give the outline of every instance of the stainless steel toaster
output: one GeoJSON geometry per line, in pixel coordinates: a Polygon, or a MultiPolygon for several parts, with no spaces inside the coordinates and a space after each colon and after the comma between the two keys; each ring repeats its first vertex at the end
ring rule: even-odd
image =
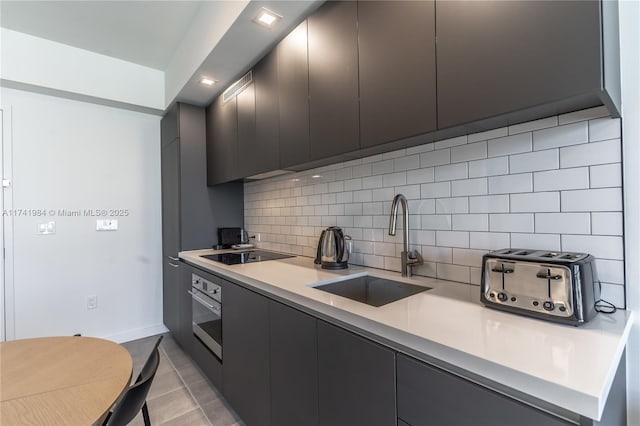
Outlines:
{"type": "Polygon", "coordinates": [[[580,325],[590,320],[596,313],[594,300],[599,299],[599,285],[594,257],[590,254],[569,252],[568,253],[526,249],[502,249],[488,253],[483,256],[481,287],[481,300],[484,305],[494,308],[548,320],[575,325],[580,325]]]}

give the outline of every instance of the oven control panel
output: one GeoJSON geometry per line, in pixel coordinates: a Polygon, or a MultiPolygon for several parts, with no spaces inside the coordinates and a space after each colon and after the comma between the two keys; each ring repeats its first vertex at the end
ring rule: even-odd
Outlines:
{"type": "Polygon", "coordinates": [[[221,286],[199,276],[195,274],[192,274],[192,287],[200,291],[221,303],[221,294],[222,296],[221,286]]]}

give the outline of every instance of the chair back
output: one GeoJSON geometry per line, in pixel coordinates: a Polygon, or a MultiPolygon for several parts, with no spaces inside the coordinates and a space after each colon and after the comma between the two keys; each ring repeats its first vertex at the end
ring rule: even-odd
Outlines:
{"type": "Polygon", "coordinates": [[[146,399],[156,373],[159,363],[160,358],[158,348],[163,336],[160,336],[145,363],[135,383],[128,388],[126,392],[113,409],[105,424],[111,426],[126,425],[139,413],[146,402],[146,399]]]}

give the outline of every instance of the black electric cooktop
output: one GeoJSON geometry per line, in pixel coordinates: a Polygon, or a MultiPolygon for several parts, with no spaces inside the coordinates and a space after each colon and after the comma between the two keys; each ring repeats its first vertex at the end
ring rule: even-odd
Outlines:
{"type": "Polygon", "coordinates": [[[289,258],[296,256],[260,250],[252,250],[248,251],[243,251],[200,256],[202,257],[211,260],[223,263],[224,264],[231,265],[248,263],[289,258]]]}

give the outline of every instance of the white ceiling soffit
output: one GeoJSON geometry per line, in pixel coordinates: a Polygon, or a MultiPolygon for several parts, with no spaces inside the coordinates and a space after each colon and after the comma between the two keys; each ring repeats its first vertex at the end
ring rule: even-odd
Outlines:
{"type": "MultiPolygon", "coordinates": [[[[202,1],[22,1],[1,0],[0,25],[5,28],[127,61],[159,70],[165,70],[202,4],[202,1]]],[[[226,2],[219,2],[220,8],[224,7],[226,2]]]]}
{"type": "Polygon", "coordinates": [[[185,102],[201,106],[206,106],[218,95],[251,67],[281,39],[285,36],[300,22],[322,4],[325,0],[311,0],[307,1],[251,1],[244,9],[211,51],[202,64],[183,85],[175,97],[170,97],[170,90],[166,89],[167,105],[173,100],[185,102]],[[272,29],[266,28],[253,22],[262,6],[282,16],[281,21],[272,29]],[[204,87],[198,82],[204,75],[213,78],[218,82],[212,87],[204,87]]]}

